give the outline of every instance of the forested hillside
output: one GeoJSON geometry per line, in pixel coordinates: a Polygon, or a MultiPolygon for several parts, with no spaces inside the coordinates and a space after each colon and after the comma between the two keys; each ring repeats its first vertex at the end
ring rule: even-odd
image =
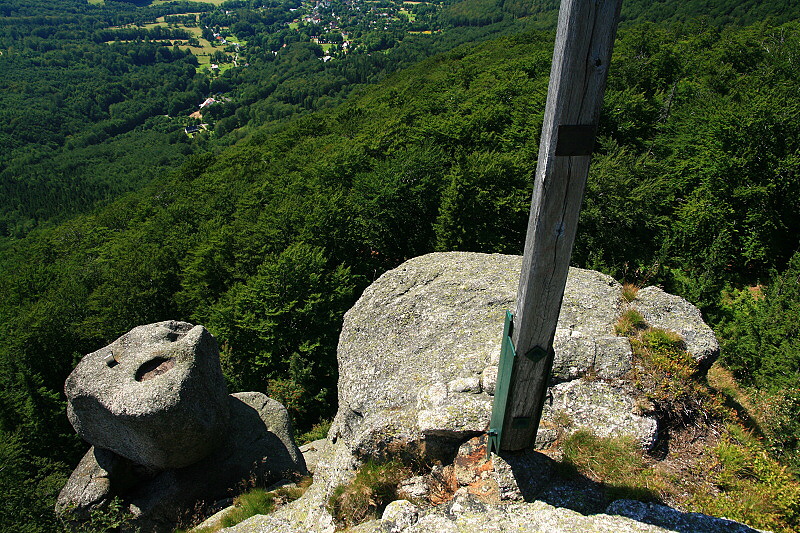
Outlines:
{"type": "MultiPolygon", "coordinates": [[[[766,21],[776,25],[797,19],[800,12],[800,7],[791,0],[743,0],[736,2],[728,0],[625,0],[622,5],[620,23],[622,27],[648,22],[663,24],[682,24],[688,20],[699,19],[706,23],[719,27],[727,25],[745,25],[766,21]]],[[[560,0],[463,0],[450,4],[441,14],[442,19],[457,26],[471,26],[488,24],[510,17],[523,17],[532,19],[531,23],[540,28],[555,28],[560,0]]]]}
{"type": "Polygon", "coordinates": [[[680,22],[695,17],[702,17],[716,25],[733,24],[750,24],[762,21],[781,23],[797,19],[798,9],[797,3],[790,0],[742,0],[735,2],[727,0],[626,0],[623,5],[623,21],[647,22],[680,22]]]}
{"type": "Polygon", "coordinates": [[[207,81],[196,73],[197,60],[187,51],[170,45],[170,38],[182,38],[186,32],[150,30],[143,27],[118,34],[124,41],[106,43],[105,28],[135,23],[190,8],[188,2],[138,10],[130,3],[103,8],[72,0],[53,2],[7,0],[0,3],[0,64],[3,74],[0,84],[0,190],[4,199],[0,208],[0,235],[22,235],[43,220],[88,209],[93,203],[139,187],[154,175],[179,163],[195,148],[163,115],[191,108],[207,92],[207,81]]]}
{"type": "MultiPolygon", "coordinates": [[[[132,44],[70,44],[67,13],[84,13],[77,3],[44,15],[65,18],[57,45],[6,21],[30,15],[31,3],[2,1],[0,9],[6,16],[0,60],[4,68],[0,131],[5,237],[0,243],[0,477],[2,530],[53,531],[52,502],[65,477],[85,449],[64,417],[62,383],[79,358],[135,326],[168,318],[205,324],[219,340],[230,390],[263,390],[287,405],[301,431],[336,412],[336,342],[342,316],[369,282],[404,259],[438,249],[521,253],[552,52],[552,33],[529,30],[511,20],[474,28],[457,28],[435,37],[412,34],[383,53],[367,52],[324,63],[318,43],[289,43],[270,59],[211,78],[196,72],[192,54],[143,39],[132,44]],[[214,85],[231,100],[210,116],[221,131],[191,139],[166,115],[188,110],[214,85]],[[94,120],[80,124],[82,113],[96,113],[94,120]],[[161,107],[183,93],[172,110],[161,107]],[[35,80],[27,72],[46,66],[35,80]],[[178,92],[161,93],[168,82],[178,92]],[[439,50],[444,52],[402,69],[439,50]]],[[[800,414],[800,339],[797,317],[800,307],[800,23],[720,27],[706,20],[680,20],[670,25],[630,24],[619,32],[573,263],[641,285],[660,284],[702,306],[724,342],[724,363],[764,401],[766,443],[789,465],[798,465],[797,419],[800,414]]],[[[765,4],[755,2],[742,21],[759,16],[765,4]]]]}
{"type": "Polygon", "coordinates": [[[479,40],[513,30],[513,22],[437,36],[405,31],[414,26],[409,22],[392,33],[376,29],[360,17],[340,24],[349,33],[350,54],[339,53],[335,61],[322,61],[334,44],[317,44],[327,36],[322,21],[291,24],[297,3],[290,1],[229,2],[224,9],[201,3],[175,2],[140,8],[122,1],[90,6],[81,0],[41,1],[0,0],[0,29],[0,145],[0,236],[22,237],[35,227],[63,220],[139,188],[160,175],[181,166],[187,156],[234,143],[255,127],[276,119],[336,105],[358,85],[377,82],[388,73],[463,42],[479,40]],[[184,128],[202,124],[204,129],[201,135],[188,137],[184,128]],[[236,31],[242,43],[222,45],[220,31],[232,40],[236,31]],[[198,108],[208,97],[216,97],[215,104],[197,114],[198,108]],[[385,53],[371,54],[387,47],[385,53]]]}

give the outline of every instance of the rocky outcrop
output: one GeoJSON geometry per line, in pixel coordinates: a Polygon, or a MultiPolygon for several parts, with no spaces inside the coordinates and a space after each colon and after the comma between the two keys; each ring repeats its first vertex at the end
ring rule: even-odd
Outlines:
{"type": "MultiPolygon", "coordinates": [[[[472,477],[465,465],[486,455],[470,440],[485,433],[490,419],[505,311],[514,309],[521,257],[465,253],[439,253],[415,258],[388,272],[371,285],[345,317],[339,344],[339,408],[323,450],[317,447],[315,481],[304,497],[268,517],[256,517],[227,531],[333,531],[335,525],[325,506],[335,487],[350,480],[362,461],[392,456],[411,457],[419,463],[449,465],[434,474],[457,493],[479,498],[477,505],[460,500],[422,512],[401,504],[391,507],[392,518],[357,527],[355,531],[478,531],[500,523],[509,530],[577,531],[664,531],[659,527],[634,518],[601,514],[604,508],[585,509],[589,517],[561,507],[581,507],[568,501],[575,492],[573,487],[547,485],[553,461],[534,451],[497,457],[476,467],[481,476],[472,477]],[[416,511],[416,523],[409,522],[416,511]]],[[[635,389],[623,379],[634,363],[629,339],[615,336],[612,328],[625,306],[618,282],[593,270],[570,269],[554,344],[555,360],[548,404],[543,415],[538,447],[548,447],[558,435],[584,428],[603,435],[630,436],[648,448],[658,439],[658,420],[638,409],[635,389]]],[[[713,360],[717,341],[694,308],[684,301],[671,313],[657,289],[643,290],[637,304],[652,325],[688,334],[687,344],[697,359],[713,360]]],[[[403,489],[410,497],[431,498],[431,481],[420,475],[403,483],[403,489]]],[[[584,493],[575,499],[594,500],[584,493]]],[[[595,490],[589,482],[581,490],[595,490]]]]}
{"type": "Polygon", "coordinates": [[[701,369],[707,370],[719,355],[719,344],[712,330],[703,320],[699,309],[684,299],[667,293],[660,288],[650,286],[637,291],[636,296],[631,305],[635,309],[640,312],[647,323],[657,327],[677,332],[683,339],[686,345],[686,349],[694,358],[698,362],[701,369]]]}
{"type": "Polygon", "coordinates": [[[462,492],[447,504],[423,512],[408,502],[399,507],[389,506],[381,519],[368,522],[351,529],[352,533],[460,533],[486,531],[515,531],[561,533],[585,532],[636,533],[757,533],[754,529],[732,521],[694,513],[684,513],[668,507],[628,500],[619,500],[608,507],[604,513],[586,515],[567,508],[554,506],[542,501],[527,503],[511,503],[504,505],[487,505],[474,496],[462,492]]]}
{"type": "Polygon", "coordinates": [[[228,411],[227,391],[220,366],[216,342],[206,328],[182,322],[168,321],[137,327],[107,346],[84,357],[66,380],[65,391],[68,401],[67,414],[77,433],[92,445],[109,450],[140,465],[158,469],[179,468],[192,464],[206,456],[219,446],[227,431],[228,411]]]}
{"type": "MultiPolygon", "coordinates": [[[[486,431],[494,390],[504,310],[513,309],[522,258],[514,256],[450,253],[428,255],[408,261],[373,284],[346,316],[339,346],[339,410],[330,437],[345,440],[355,456],[377,456],[392,447],[425,445],[427,455],[434,458],[437,447],[447,454],[447,441],[462,441],[470,436],[486,431]]],[[[649,447],[656,439],[656,420],[638,415],[623,382],[612,383],[631,369],[632,353],[628,339],[614,335],[613,327],[622,309],[621,286],[611,278],[598,272],[570,269],[554,342],[556,356],[552,376],[551,401],[544,415],[541,447],[552,441],[551,420],[567,412],[574,428],[607,428],[615,435],[629,434],[649,447]],[[579,406],[589,400],[602,408],[581,414],[579,406]],[[599,380],[587,385],[578,380],[588,374],[599,380]]]]}
{"type": "MultiPolygon", "coordinates": [[[[456,442],[487,430],[504,312],[514,307],[521,258],[513,256],[454,253],[419,257],[388,273],[366,290],[361,299],[347,314],[339,346],[340,377],[340,408],[331,433],[332,439],[344,439],[355,456],[373,457],[387,451],[380,448],[425,445],[428,457],[447,452],[448,440],[456,442]]],[[[632,368],[632,351],[627,339],[613,335],[613,326],[622,310],[621,286],[611,278],[594,271],[570,269],[554,344],[556,354],[551,391],[552,399],[544,415],[541,446],[546,446],[554,436],[546,430],[566,412],[573,428],[606,428],[611,435],[631,435],[648,447],[656,440],[656,420],[638,415],[624,382],[613,383],[632,368]],[[599,379],[591,384],[579,379],[587,374],[599,379]],[[589,399],[598,409],[585,409],[589,399]]]]}
{"type": "Polygon", "coordinates": [[[172,531],[184,514],[228,496],[250,484],[269,485],[281,479],[290,479],[306,473],[304,458],[294,442],[288,412],[282,405],[260,393],[250,392],[227,395],[220,368],[216,341],[203,327],[180,322],[163,322],[136,328],[107,347],[86,356],[66,381],[70,418],[81,436],[88,436],[94,445],[84,457],[59,495],[55,511],[69,520],[86,520],[92,511],[104,507],[114,497],[120,497],[133,517],[132,527],[142,532],[172,531]],[[210,421],[201,422],[207,411],[210,421]]]}

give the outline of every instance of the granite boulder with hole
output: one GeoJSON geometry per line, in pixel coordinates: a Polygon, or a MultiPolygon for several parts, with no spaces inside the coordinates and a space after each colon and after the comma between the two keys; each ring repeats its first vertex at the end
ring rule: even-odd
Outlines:
{"type": "Polygon", "coordinates": [[[137,327],[107,346],[84,357],[66,380],[65,390],[68,401],[67,412],[70,422],[81,437],[96,447],[109,450],[136,463],[156,470],[185,467],[209,455],[222,443],[226,435],[230,413],[227,390],[220,366],[216,341],[204,327],[177,321],[166,321],[137,327]]]}

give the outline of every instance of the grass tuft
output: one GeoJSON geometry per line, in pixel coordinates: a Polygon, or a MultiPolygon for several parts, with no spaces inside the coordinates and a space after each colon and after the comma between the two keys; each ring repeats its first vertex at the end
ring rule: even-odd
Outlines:
{"type": "Polygon", "coordinates": [[[619,336],[630,336],[635,335],[638,331],[648,327],[641,313],[633,309],[627,309],[620,317],[614,327],[615,334],[619,336]]]}
{"type": "Polygon", "coordinates": [[[231,527],[253,516],[269,514],[280,506],[300,498],[311,483],[311,478],[305,478],[295,485],[297,486],[282,487],[269,492],[256,488],[240,495],[234,499],[234,508],[221,519],[222,527],[231,527]]]}
{"type": "Polygon", "coordinates": [[[642,448],[631,437],[599,437],[586,430],[580,430],[570,435],[564,440],[563,449],[562,467],[573,468],[581,474],[595,481],[603,483],[608,501],[625,498],[646,501],[660,501],[660,494],[667,491],[668,483],[658,471],[648,468],[642,448]]]}
{"type": "Polygon", "coordinates": [[[398,498],[398,487],[400,483],[411,475],[411,470],[398,461],[392,461],[380,464],[369,461],[361,466],[353,480],[348,484],[337,487],[329,500],[328,510],[335,519],[337,523],[345,527],[351,527],[367,520],[379,518],[387,505],[398,498]]]}
{"type": "Polygon", "coordinates": [[[234,499],[234,508],[230,511],[222,518],[221,523],[223,527],[231,527],[253,516],[271,514],[275,509],[274,495],[266,492],[262,489],[254,489],[240,495],[234,499]]]}
{"type": "Polygon", "coordinates": [[[220,529],[234,526],[253,516],[270,514],[280,506],[300,498],[312,483],[312,477],[305,477],[292,486],[282,487],[267,493],[263,488],[253,488],[234,498],[234,506],[226,512],[219,522],[212,526],[196,527],[189,529],[176,529],[174,533],[217,533],[220,529]]]}
{"type": "Polygon", "coordinates": [[[625,302],[629,303],[635,300],[639,289],[639,287],[631,283],[625,282],[622,287],[622,296],[625,302]]]}

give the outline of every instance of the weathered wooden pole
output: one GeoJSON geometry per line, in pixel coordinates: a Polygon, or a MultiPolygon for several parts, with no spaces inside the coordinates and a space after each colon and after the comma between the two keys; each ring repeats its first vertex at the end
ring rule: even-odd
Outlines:
{"type": "Polygon", "coordinates": [[[562,0],[550,79],[523,262],[511,339],[516,350],[500,440],[500,450],[518,450],[534,445],[553,361],[553,341],[562,300],[601,107],[622,0],[562,0]]]}

